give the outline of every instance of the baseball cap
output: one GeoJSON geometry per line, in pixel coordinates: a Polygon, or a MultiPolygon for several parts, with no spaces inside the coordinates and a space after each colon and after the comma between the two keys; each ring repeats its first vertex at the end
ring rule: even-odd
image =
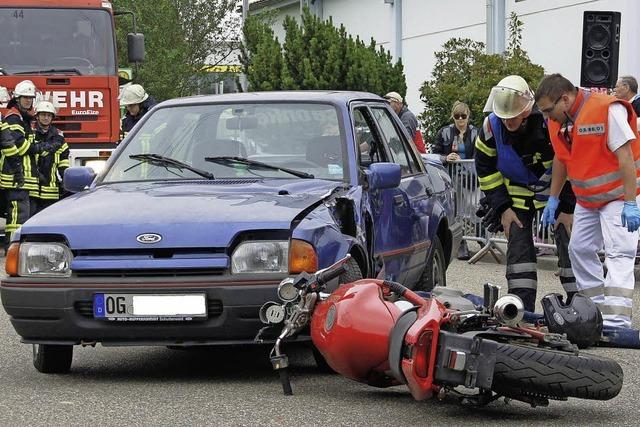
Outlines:
{"type": "Polygon", "coordinates": [[[389,92],[383,97],[386,99],[392,101],[390,100],[396,101],[401,103],[403,102],[403,98],[399,93],[395,92],[389,92]]]}

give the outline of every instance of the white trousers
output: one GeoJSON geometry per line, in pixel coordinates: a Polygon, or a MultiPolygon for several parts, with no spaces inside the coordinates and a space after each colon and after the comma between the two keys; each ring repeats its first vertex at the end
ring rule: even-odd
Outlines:
{"type": "Polygon", "coordinates": [[[634,276],[634,264],[639,236],[638,231],[630,232],[621,224],[621,214],[624,201],[614,201],[597,210],[576,205],[569,247],[569,256],[579,292],[591,298],[601,311],[605,326],[631,327],[633,293],[635,281],[634,276]],[[602,265],[596,253],[604,247],[607,275],[605,279],[602,265]]]}

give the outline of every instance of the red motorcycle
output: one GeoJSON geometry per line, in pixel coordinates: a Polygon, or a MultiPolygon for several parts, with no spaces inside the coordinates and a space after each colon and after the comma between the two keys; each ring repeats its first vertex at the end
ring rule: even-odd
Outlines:
{"type": "Polygon", "coordinates": [[[483,405],[501,397],[523,401],[534,406],[547,406],[550,399],[565,400],[569,397],[602,400],[614,398],[622,388],[623,372],[618,363],[609,359],[583,354],[562,335],[549,333],[544,328],[521,326],[524,311],[522,301],[512,294],[498,298],[498,286],[485,284],[484,307],[476,307],[459,292],[445,288],[438,297],[438,287],[426,298],[398,283],[375,279],[365,279],[342,285],[329,295],[323,292],[328,285],[343,273],[348,257],[314,274],[304,273],[281,281],[277,294],[283,303],[268,302],[260,310],[261,320],[268,325],[258,333],[257,342],[274,330],[279,331],[271,355],[272,366],[279,373],[285,395],[292,393],[288,372],[288,359],[281,349],[283,341],[308,331],[309,323],[312,342],[332,369],[343,376],[377,387],[386,387],[405,384],[416,400],[453,395],[463,401],[483,405]],[[460,393],[460,386],[477,391],[460,393]]]}

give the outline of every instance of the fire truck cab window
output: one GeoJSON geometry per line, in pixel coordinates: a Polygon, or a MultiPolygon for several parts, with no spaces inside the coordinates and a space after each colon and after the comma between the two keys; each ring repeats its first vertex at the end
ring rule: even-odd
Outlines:
{"type": "Polygon", "coordinates": [[[0,45],[0,65],[8,74],[35,72],[54,72],[88,75],[116,75],[115,47],[110,14],[105,10],[34,8],[21,9],[0,7],[0,25],[3,41],[0,45]]]}

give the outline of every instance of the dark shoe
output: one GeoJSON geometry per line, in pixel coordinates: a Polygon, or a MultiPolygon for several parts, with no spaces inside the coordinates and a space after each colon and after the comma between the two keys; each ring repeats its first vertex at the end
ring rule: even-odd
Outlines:
{"type": "Polygon", "coordinates": [[[464,240],[463,240],[460,245],[458,251],[457,259],[460,260],[468,260],[471,258],[469,252],[468,246],[466,241],[464,240]]]}

